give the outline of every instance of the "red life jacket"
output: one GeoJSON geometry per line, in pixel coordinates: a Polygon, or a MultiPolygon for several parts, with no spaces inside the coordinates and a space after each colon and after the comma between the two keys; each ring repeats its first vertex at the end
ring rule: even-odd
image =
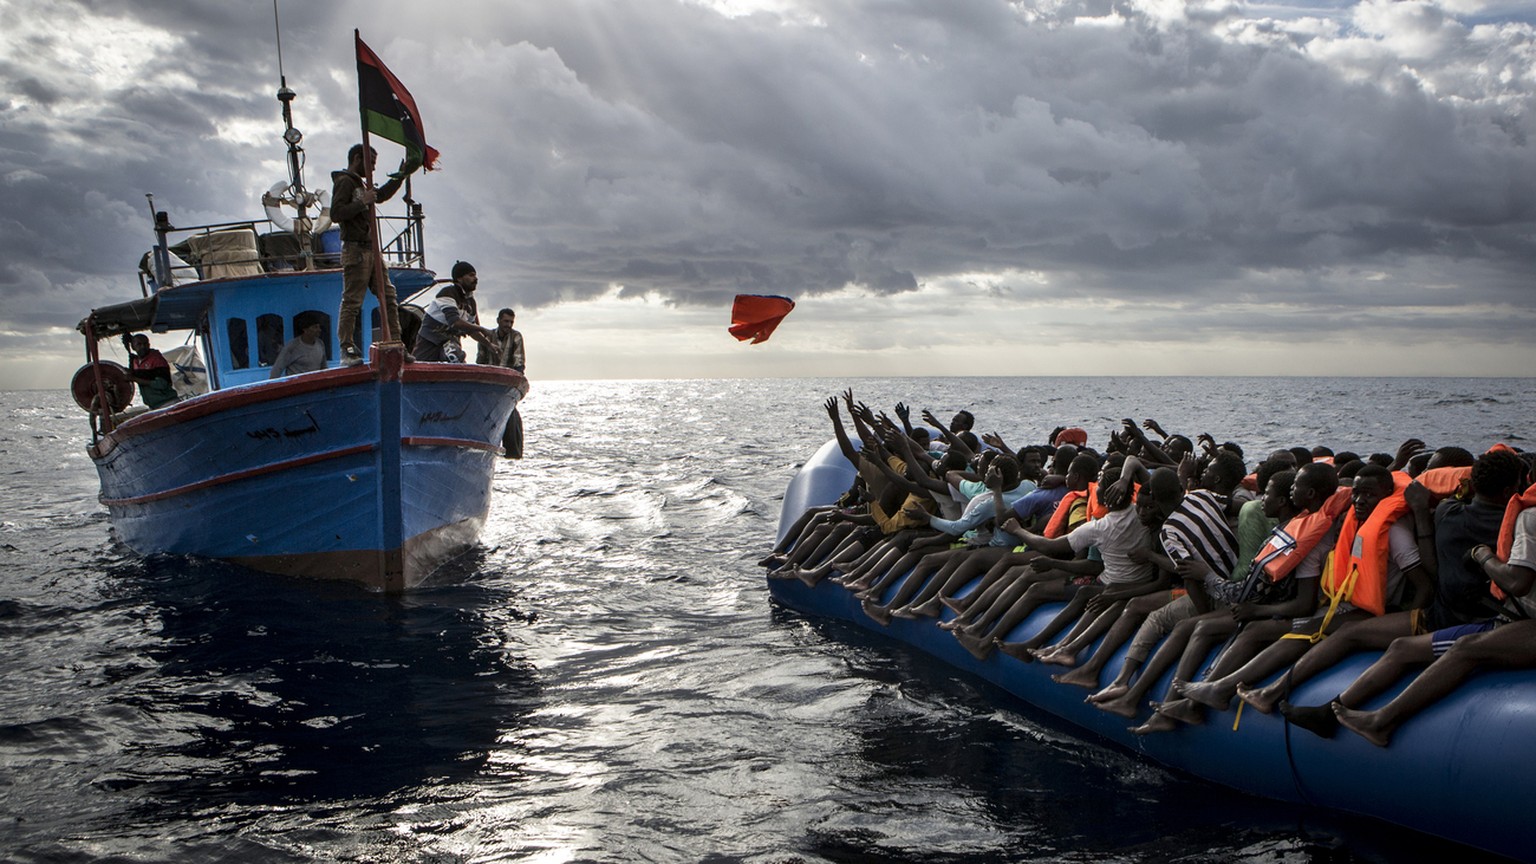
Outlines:
{"type": "Polygon", "coordinates": [[[1389,532],[1393,524],[1411,510],[1403,493],[1413,480],[1403,473],[1393,472],[1394,493],[1379,502],[1363,525],[1359,525],[1353,507],[1345,514],[1333,555],[1333,564],[1323,576],[1323,589],[1327,597],[1349,602],[1378,616],[1385,614],[1388,569],[1390,561],[1389,532]]]}
{"type": "Polygon", "coordinates": [[[1344,487],[1337,490],[1317,512],[1305,512],[1293,518],[1283,527],[1272,531],[1264,545],[1255,556],[1254,563],[1261,566],[1269,580],[1277,583],[1290,574],[1323,539],[1350,504],[1350,488],[1344,487]]]}

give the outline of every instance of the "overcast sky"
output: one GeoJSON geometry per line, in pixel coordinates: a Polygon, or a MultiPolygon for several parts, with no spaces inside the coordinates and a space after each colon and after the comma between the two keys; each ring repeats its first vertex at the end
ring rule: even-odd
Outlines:
{"type": "MultiPolygon", "coordinates": [[[[285,2],[281,3],[283,64],[308,153],[307,180],[322,188],[358,135],[353,27],[412,90],[443,166],[414,184],[427,213],[428,265],[444,274],[458,257],[478,266],[482,309],[516,306],[534,378],[940,374],[1281,374],[1532,375],[1536,365],[1536,16],[1529,2],[1470,0],[1262,3],[1155,0],[563,0],[541,3],[285,2]],[[730,301],[737,292],[790,294],[799,305],[769,342],[751,347],[727,335],[730,301]]],[[[91,307],[138,296],[134,267],[153,239],[145,192],[180,225],[259,217],[259,194],[284,176],[272,6],[263,0],[0,0],[0,389],[62,386],[84,355],[75,325],[91,307]]],[[[381,164],[399,158],[398,147],[380,141],[381,164]]]]}

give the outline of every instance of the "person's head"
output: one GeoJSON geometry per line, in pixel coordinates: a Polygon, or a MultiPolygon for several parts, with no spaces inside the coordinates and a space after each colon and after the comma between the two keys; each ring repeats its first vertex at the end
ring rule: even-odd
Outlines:
{"type": "MultiPolygon", "coordinates": [[[[1333,455],[1333,460],[1335,465],[1347,464],[1349,462],[1363,459],[1360,455],[1352,451],[1339,451],[1333,455]]],[[[1391,464],[1389,458],[1387,465],[1391,464]]],[[[1363,460],[1366,461],[1375,461],[1373,460],[1363,460]]]]}
{"type": "Polygon", "coordinates": [[[1391,454],[1380,452],[1370,454],[1366,461],[1386,467],[1390,467],[1395,460],[1391,454]]]}
{"type": "Polygon", "coordinates": [[[515,311],[510,308],[502,308],[497,315],[497,323],[499,328],[503,330],[511,330],[515,324],[515,311]]]}
{"type": "Polygon", "coordinates": [[[1339,476],[1341,483],[1352,483],[1353,479],[1366,464],[1370,464],[1357,459],[1345,462],[1336,462],[1335,466],[1339,476]]]}
{"type": "Polygon", "coordinates": [[[1001,489],[1007,490],[1017,487],[1021,478],[1021,465],[1016,459],[1005,454],[994,456],[987,469],[988,473],[996,472],[1001,481],[1001,489]]]}
{"type": "Polygon", "coordinates": [[[909,436],[919,449],[926,450],[930,441],[930,436],[927,429],[920,427],[916,427],[911,432],[909,436]]]}
{"type": "Polygon", "coordinates": [[[1018,451],[1021,477],[1032,480],[1037,480],[1043,475],[1044,455],[1038,446],[1031,445],[1025,447],[1018,451]]]}
{"type": "Polygon", "coordinates": [[[133,353],[142,355],[150,349],[150,342],[147,336],[141,333],[131,335],[130,342],[131,349],[133,353]]]}
{"type": "Polygon", "coordinates": [[[1471,485],[1475,495],[1499,506],[1506,504],[1509,498],[1526,485],[1527,473],[1525,461],[1512,451],[1500,448],[1486,452],[1477,458],[1472,466],[1471,485]]]}
{"type": "Polygon", "coordinates": [[[1434,454],[1429,452],[1421,452],[1411,456],[1404,470],[1412,477],[1416,477],[1428,468],[1434,454]]]}
{"type": "Polygon", "coordinates": [[[454,282],[466,291],[473,291],[478,283],[478,277],[474,266],[464,261],[458,261],[452,266],[451,275],[454,282]]]}
{"type": "Polygon", "coordinates": [[[320,339],[324,330],[324,325],[319,319],[311,319],[302,325],[299,335],[301,339],[307,344],[313,344],[320,339]]]}
{"type": "Polygon", "coordinates": [[[1299,470],[1303,466],[1310,464],[1313,460],[1310,449],[1300,446],[1289,448],[1295,459],[1295,464],[1299,470]]]}
{"type": "Polygon", "coordinates": [[[372,170],[376,157],[376,151],[371,147],[366,147],[361,143],[356,143],[348,150],[348,170],[355,174],[366,175],[372,170]]]}
{"type": "Polygon", "coordinates": [[[937,469],[940,477],[951,471],[964,471],[968,467],[964,455],[957,450],[946,451],[938,461],[937,469]]]}
{"type": "Polygon", "coordinates": [[[1235,442],[1227,441],[1219,445],[1217,449],[1218,453],[1223,451],[1232,453],[1236,455],[1241,459],[1244,455],[1243,448],[1235,442]]]}
{"type": "Polygon", "coordinates": [[[1271,452],[1266,461],[1276,466],[1274,470],[1295,469],[1297,466],[1296,457],[1294,453],[1287,449],[1278,449],[1271,452]]]}
{"type": "Polygon", "coordinates": [[[1109,489],[1121,477],[1121,465],[1106,465],[1099,473],[1099,485],[1097,491],[1098,503],[1108,508],[1112,511],[1120,511],[1131,504],[1130,496],[1126,496],[1126,500],[1120,501],[1119,506],[1111,507],[1109,502],[1105,500],[1105,496],[1109,489]]]}
{"type": "Polygon", "coordinates": [[[1475,458],[1471,452],[1462,447],[1454,446],[1445,446],[1435,450],[1426,466],[1426,470],[1439,468],[1456,467],[1469,467],[1475,464],[1475,458]]]}
{"type": "Polygon", "coordinates": [[[1391,496],[1395,489],[1392,473],[1383,467],[1371,464],[1364,464],[1354,476],[1351,488],[1351,499],[1357,523],[1363,524],[1379,504],[1391,496]]]}
{"type": "Polygon", "coordinates": [[[1200,479],[1200,485],[1204,488],[1222,495],[1229,495],[1239,484],[1246,473],[1246,467],[1241,456],[1227,449],[1218,449],[1205,467],[1200,479]]]}
{"type": "Polygon", "coordinates": [[[974,425],[974,417],[971,412],[962,409],[955,414],[952,419],[949,426],[949,431],[957,435],[963,432],[970,431],[974,425]]]}
{"type": "Polygon", "coordinates": [[[973,452],[977,452],[981,449],[979,440],[975,434],[968,430],[954,433],[956,437],[968,448],[973,452]]]}
{"type": "Polygon", "coordinates": [[[1151,472],[1147,483],[1138,497],[1138,502],[1145,498],[1150,509],[1154,511],[1157,524],[1166,519],[1183,501],[1184,491],[1176,473],[1172,468],[1158,467],[1151,472]]]}
{"type": "Polygon", "coordinates": [[[1065,444],[1057,447],[1051,461],[1051,474],[1065,475],[1078,454],[1078,449],[1073,445],[1065,444]]]}
{"type": "Polygon", "coordinates": [[[1184,456],[1194,452],[1194,447],[1192,442],[1188,437],[1181,434],[1173,434],[1166,439],[1163,446],[1164,451],[1176,462],[1181,461],[1184,456]]]}
{"type": "Polygon", "coordinates": [[[1322,462],[1309,462],[1299,468],[1292,486],[1291,499],[1297,511],[1317,512],[1338,490],[1338,479],[1336,470],[1332,465],[1322,462]]]}
{"type": "Polygon", "coordinates": [[[1291,468],[1284,468],[1271,474],[1263,490],[1262,508],[1265,516],[1274,520],[1289,516],[1294,510],[1291,497],[1294,482],[1298,472],[1291,468]]]}
{"type": "Polygon", "coordinates": [[[1081,492],[1087,490],[1100,470],[1100,460],[1092,454],[1086,453],[1079,453],[1071,462],[1066,473],[1065,485],[1069,490],[1081,492]]]}
{"type": "Polygon", "coordinates": [[[1310,453],[1314,460],[1320,461],[1330,457],[1334,457],[1334,451],[1329,447],[1322,445],[1312,447],[1310,453]]]}

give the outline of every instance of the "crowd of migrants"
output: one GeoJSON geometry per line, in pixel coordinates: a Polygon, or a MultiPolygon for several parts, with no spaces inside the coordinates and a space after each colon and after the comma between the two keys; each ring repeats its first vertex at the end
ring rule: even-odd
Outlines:
{"type": "Polygon", "coordinates": [[[1145,735],[1203,721],[1206,711],[1231,709],[1235,698],[1266,714],[1278,710],[1300,727],[1329,738],[1342,726],[1383,747],[1404,720],[1447,694],[1478,669],[1536,668],[1536,495],[1532,455],[1498,443],[1478,457],[1456,445],[1431,450],[1419,439],[1404,441],[1395,454],[1336,452],[1323,445],[1275,450],[1250,470],[1239,444],[1166,433],[1155,420],[1124,420],[1101,452],[1089,447],[1086,430],[1057,428],[1046,443],[1013,449],[995,433],[976,438],[972,414],[960,410],[946,428],[927,410],[914,428],[907,405],[895,405],[896,421],[856,401],[851,390],[824,403],[843,455],[858,468],[856,484],[834,505],[809,510],[762,563],[774,578],[835,582],[861,598],[865,612],[877,622],[955,613],[940,624],[978,659],[999,651],[1019,660],[1068,667],[1053,680],[1090,689],[1088,703],[1137,722],[1132,731],[1145,735]],[[1384,650],[1380,659],[1326,705],[1292,705],[1289,691],[1357,651],[1384,650]],[[1045,604],[1066,604],[1042,630],[1024,641],[1008,641],[1015,626],[1045,604]],[[1420,667],[1425,669],[1398,696],[1374,711],[1363,706],[1420,667]],[[1122,669],[1105,685],[1099,674],[1128,641],[1122,669]],[[1166,694],[1150,692],[1171,667],[1175,670],[1166,694]],[[851,440],[842,418],[845,407],[860,445],[851,440]],[[1207,655],[1225,645],[1204,676],[1207,655]]]}

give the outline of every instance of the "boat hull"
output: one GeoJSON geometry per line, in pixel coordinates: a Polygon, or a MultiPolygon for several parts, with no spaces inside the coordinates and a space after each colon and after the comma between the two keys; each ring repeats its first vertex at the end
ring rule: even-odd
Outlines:
{"type": "MultiPolygon", "coordinates": [[[[1062,667],[1024,663],[999,652],[979,661],[931,619],[895,620],[883,627],[870,618],[847,590],[826,580],[811,588],[796,579],[768,579],[770,594],[777,603],[800,612],[846,621],[921,650],[959,670],[993,683],[1028,703],[1097,736],[1177,770],[1254,795],[1378,819],[1520,860],[1536,860],[1526,821],[1536,785],[1536,672],[1481,673],[1454,693],[1403,724],[1388,748],[1379,748],[1344,730],[1329,740],[1289,726],[1282,717],[1246,710],[1234,730],[1235,712],[1212,712],[1204,725],[1183,727],[1173,732],[1141,737],[1129,733],[1130,722],[1084,703],[1085,689],[1050,680],[1062,667]]],[[[851,485],[855,473],[832,441],[802,468],[786,492],[779,530],[782,534],[807,507],[831,503],[851,485]]],[[[1362,653],[1298,687],[1290,699],[1300,705],[1322,705],[1349,685],[1380,653],[1362,653]]],[[[1063,606],[1051,603],[1020,624],[1008,639],[1020,641],[1040,631],[1063,606]]],[[[1101,675],[1102,684],[1114,679],[1123,664],[1123,646],[1101,675]]],[[[1406,680],[1369,707],[1383,703],[1407,684],[1406,680]]],[[[1166,679],[1151,691],[1163,693],[1166,679]]]]}
{"type": "Polygon", "coordinates": [[[357,582],[377,590],[400,591],[416,587],[445,561],[473,546],[488,513],[491,481],[505,421],[528,385],[514,370],[454,364],[404,364],[401,348],[377,351],[367,366],[333,369],[218,391],[129,421],[98,442],[90,451],[101,478],[103,499],[119,539],[137,552],[196,555],[233,561],[262,571],[357,582]]]}

